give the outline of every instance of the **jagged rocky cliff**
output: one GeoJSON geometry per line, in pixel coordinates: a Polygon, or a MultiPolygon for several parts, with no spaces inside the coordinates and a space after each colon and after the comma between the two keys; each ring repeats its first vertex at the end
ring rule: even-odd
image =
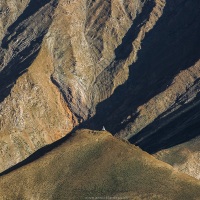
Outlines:
{"type": "Polygon", "coordinates": [[[114,135],[127,139],[151,153],[170,147],[193,138],[199,134],[199,111],[200,43],[199,37],[200,33],[199,17],[200,2],[196,0],[192,1],[184,0],[167,1],[163,0],[138,0],[134,1],[124,0],[67,0],[49,0],[37,1],[31,0],[17,1],[3,0],[0,4],[0,38],[1,42],[0,53],[0,153],[0,170],[4,170],[27,157],[35,151],[43,146],[59,139],[77,127],[84,127],[92,129],[101,129],[103,125],[114,135]]]}

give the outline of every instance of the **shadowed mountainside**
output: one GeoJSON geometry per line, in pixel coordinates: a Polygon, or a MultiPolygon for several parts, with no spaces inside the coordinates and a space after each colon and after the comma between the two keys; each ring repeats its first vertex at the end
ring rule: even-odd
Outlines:
{"type": "Polygon", "coordinates": [[[0,103],[10,94],[12,88],[16,81],[26,70],[32,63],[37,56],[39,51],[45,34],[46,34],[51,23],[51,19],[55,8],[56,8],[56,1],[47,0],[42,2],[38,1],[30,1],[27,7],[24,11],[11,26],[8,27],[7,32],[2,41],[0,49],[2,59],[0,75],[0,103]],[[45,18],[38,16],[42,13],[44,15],[51,14],[45,18]],[[37,29],[33,26],[37,24],[37,29]]]}
{"type": "Polygon", "coordinates": [[[0,3],[1,8],[0,13],[0,36],[1,40],[0,59],[0,171],[3,171],[20,162],[42,147],[60,139],[77,127],[83,127],[100,130],[103,126],[115,136],[127,139],[149,152],[153,153],[164,148],[168,148],[191,139],[199,134],[199,109],[200,48],[199,1],[179,0],[172,1],[158,0],[117,0],[113,1],[91,0],[58,0],[32,1],[25,0],[20,3],[16,1],[5,0],[0,3]]]}
{"type": "MultiPolygon", "coordinates": [[[[159,20],[152,30],[148,33],[142,42],[141,50],[138,53],[138,58],[136,62],[129,66],[129,78],[123,85],[119,86],[109,98],[99,104],[95,115],[91,122],[94,127],[98,129],[104,124],[108,130],[115,134],[121,131],[122,132],[121,137],[125,136],[128,138],[137,133],[139,127],[130,129],[135,125],[135,118],[142,118],[142,117],[138,108],[141,107],[148,112],[147,108],[144,108],[156,97],[158,98],[151,103],[155,108],[153,109],[158,109],[157,113],[158,121],[161,117],[164,122],[165,120],[164,116],[171,111],[171,102],[165,102],[170,105],[163,105],[164,108],[159,112],[159,95],[166,91],[165,98],[171,97],[171,90],[178,91],[182,84],[186,86],[187,91],[184,90],[182,94],[177,93],[176,99],[173,99],[173,104],[183,104],[183,107],[191,107],[192,103],[193,96],[199,92],[199,82],[196,78],[198,75],[200,53],[200,41],[198,36],[200,33],[200,27],[198,22],[200,5],[199,2],[191,3],[184,1],[174,11],[171,4],[167,2],[163,13],[159,20]],[[175,77],[182,71],[183,80],[176,83],[175,77]],[[187,73],[191,73],[190,76],[191,81],[183,82],[186,77],[187,73]],[[196,9],[191,13],[190,7],[196,6],[196,9]],[[181,24],[185,23],[183,29],[180,29],[181,24]],[[196,68],[192,72],[192,68],[196,63],[196,68]],[[181,98],[185,93],[187,93],[187,97],[181,98]],[[183,18],[183,13],[188,16],[184,17],[183,18]],[[166,90],[171,87],[169,92],[166,90]],[[192,99],[191,100],[189,95],[191,95],[192,99]]],[[[125,46],[130,45],[132,41],[129,36],[125,36],[122,42],[121,46],[125,46]]],[[[146,119],[141,121],[141,129],[144,128],[144,120],[148,125],[148,118],[151,117],[146,113],[146,119]]],[[[117,49],[120,53],[126,57],[127,52],[121,49],[121,52],[117,49]]],[[[174,105],[174,110],[180,107],[174,105]]],[[[195,100],[198,101],[198,95],[195,100]]],[[[154,113],[149,112],[149,115],[154,113]]],[[[179,131],[178,129],[173,131],[179,131]]]]}

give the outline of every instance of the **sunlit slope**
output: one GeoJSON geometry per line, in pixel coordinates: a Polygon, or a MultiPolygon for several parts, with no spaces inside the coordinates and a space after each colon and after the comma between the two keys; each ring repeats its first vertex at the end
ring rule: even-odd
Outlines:
{"type": "Polygon", "coordinates": [[[156,157],[156,158],[170,164],[171,165],[176,169],[180,171],[188,174],[198,179],[200,179],[200,153],[199,149],[200,145],[200,141],[199,137],[196,138],[188,142],[166,149],[160,151],[153,155],[156,157]]]}
{"type": "Polygon", "coordinates": [[[80,130],[75,133],[66,141],[61,145],[37,160],[10,173],[0,178],[0,199],[41,199],[45,200],[56,199],[84,199],[87,197],[126,197],[129,199],[169,199],[186,200],[199,199],[200,195],[200,182],[189,176],[178,172],[168,165],[156,159],[138,148],[123,141],[116,139],[112,135],[105,131],[100,132],[87,130],[80,130]]]}

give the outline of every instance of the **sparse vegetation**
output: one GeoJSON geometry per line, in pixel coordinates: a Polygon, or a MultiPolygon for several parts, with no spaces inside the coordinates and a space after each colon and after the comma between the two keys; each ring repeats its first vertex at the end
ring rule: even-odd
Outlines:
{"type": "Polygon", "coordinates": [[[168,165],[158,160],[136,147],[113,137],[105,131],[100,132],[87,130],[80,130],[75,133],[63,144],[39,159],[0,178],[0,193],[2,198],[10,200],[16,194],[24,200],[32,198],[44,199],[84,199],[88,197],[102,197],[106,196],[113,197],[126,197],[129,199],[146,199],[150,200],[155,199],[190,200],[199,198],[200,194],[200,182],[191,177],[178,172],[168,165]]]}

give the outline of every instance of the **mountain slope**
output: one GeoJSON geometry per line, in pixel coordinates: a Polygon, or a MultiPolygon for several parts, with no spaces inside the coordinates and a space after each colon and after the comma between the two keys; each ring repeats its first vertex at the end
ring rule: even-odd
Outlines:
{"type": "MultiPolygon", "coordinates": [[[[78,125],[86,121],[90,118],[95,115],[97,104],[111,95],[115,88],[124,82],[128,76],[127,64],[119,60],[115,62],[115,50],[137,16],[142,13],[144,7],[144,14],[149,15],[155,3],[153,2],[142,2],[138,1],[132,2],[112,1],[75,1],[53,0],[37,1],[31,0],[26,2],[17,10],[10,9],[14,6],[11,2],[5,2],[2,4],[3,10],[9,9],[11,13],[7,15],[3,11],[3,18],[0,19],[4,27],[1,37],[2,38],[0,52],[0,106],[1,162],[0,169],[2,171],[22,160],[41,147],[54,141],[62,137],[78,125]],[[5,26],[7,21],[9,21],[9,25],[5,26]],[[49,134],[50,129],[54,130],[49,134]]],[[[137,22],[138,25],[145,16],[137,22]]]]}
{"type": "Polygon", "coordinates": [[[170,164],[171,165],[176,169],[184,173],[186,173],[198,179],[200,179],[200,153],[199,149],[200,143],[200,138],[198,137],[196,138],[191,140],[185,143],[166,149],[159,151],[155,154],[154,155],[156,158],[170,164]]]}
{"type": "Polygon", "coordinates": [[[26,158],[38,149],[57,140],[70,132],[75,128],[82,127],[99,130],[104,126],[115,136],[127,139],[149,152],[153,153],[189,140],[199,135],[199,114],[200,42],[199,37],[200,33],[199,16],[200,0],[176,0],[172,1],[160,0],[138,0],[134,1],[126,0],[75,0],[26,0],[20,1],[2,0],[0,6],[0,64],[0,171],[3,171],[26,158]]]}
{"type": "Polygon", "coordinates": [[[186,200],[199,199],[200,193],[200,182],[189,176],[176,171],[170,166],[158,160],[134,146],[115,138],[110,134],[105,131],[100,132],[87,130],[80,130],[70,136],[62,145],[51,151],[42,157],[29,164],[18,169],[0,178],[0,191],[1,199],[82,199],[96,197],[102,198],[107,197],[133,199],[179,199],[186,200]]]}

